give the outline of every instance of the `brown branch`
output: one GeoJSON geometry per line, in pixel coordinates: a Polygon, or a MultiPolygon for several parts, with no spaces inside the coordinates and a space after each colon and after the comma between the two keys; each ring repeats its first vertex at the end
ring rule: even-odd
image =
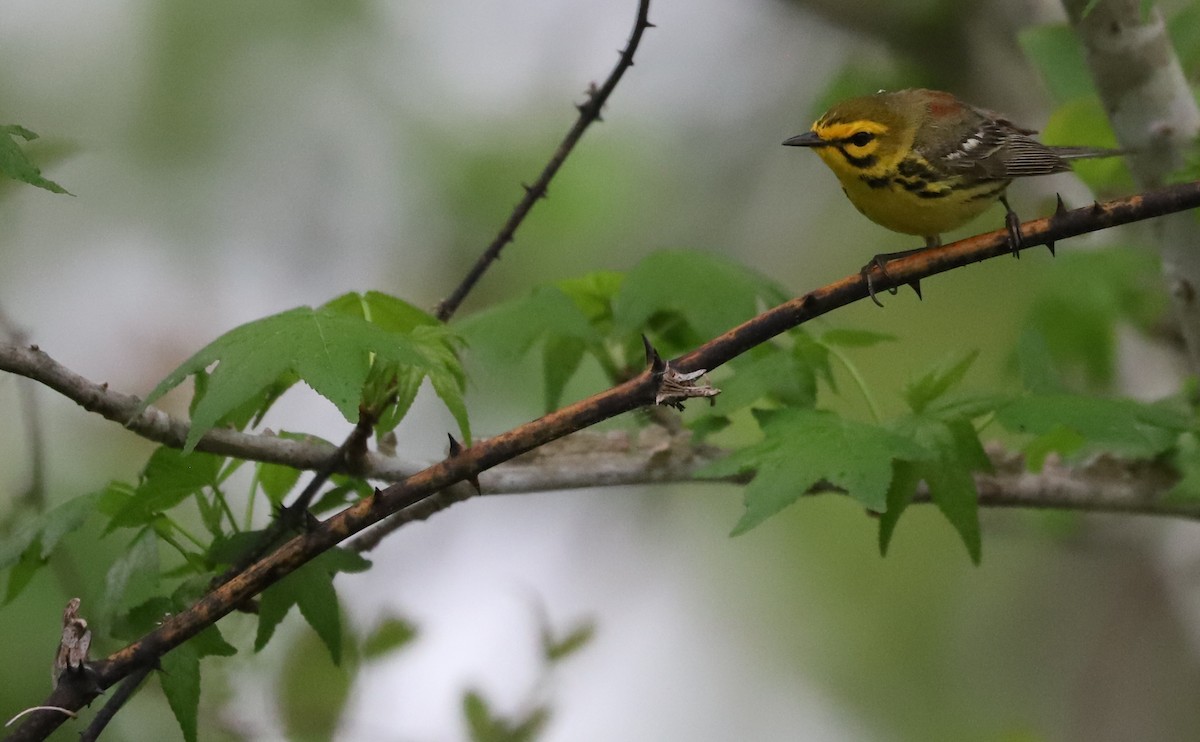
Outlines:
{"type": "Polygon", "coordinates": [[[548,185],[592,122],[600,121],[602,108],[628,68],[633,66],[633,58],[645,30],[654,26],[648,21],[649,0],[639,0],[637,15],[631,36],[616,65],[604,83],[598,88],[592,87],[588,90],[586,102],[577,106],[579,115],[533,184],[525,187],[525,194],[514,208],[510,216],[492,242],[484,251],[456,289],[436,307],[435,314],[439,320],[445,321],[452,317],[468,294],[482,276],[498,258],[505,245],[514,239],[515,232],[538,200],[546,197],[548,185]]]}
{"type": "MultiPolygon", "coordinates": [[[[289,541],[138,640],[91,666],[98,683],[97,693],[173,649],[260,592],[326,550],[392,514],[411,508],[410,513],[434,513],[455,500],[441,491],[551,441],[636,408],[653,403],[665,373],[683,374],[717,367],[749,349],[807,321],[868,296],[867,277],[857,273],[769,310],[662,367],[658,364],[626,382],[492,438],[486,439],[349,507],[289,541]]],[[[1024,249],[1113,226],[1147,219],[1200,206],[1200,182],[1192,182],[1056,214],[1021,225],[1024,249]]],[[[1010,253],[1007,231],[999,230],[898,259],[888,264],[888,276],[874,278],[876,288],[905,285],[955,268],[1010,253]]],[[[64,721],[61,715],[41,714],[29,719],[8,738],[14,740],[41,740],[64,721]]],[[[54,697],[47,704],[77,709],[95,696],[82,693],[58,703],[54,697]]]]}

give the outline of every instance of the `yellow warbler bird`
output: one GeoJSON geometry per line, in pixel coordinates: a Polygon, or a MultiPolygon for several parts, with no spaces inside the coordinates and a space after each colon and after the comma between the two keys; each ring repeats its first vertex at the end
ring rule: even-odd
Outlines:
{"type": "MultiPolygon", "coordinates": [[[[849,99],[838,103],[812,125],[811,130],[783,141],[783,145],[812,147],[838,178],[847,197],[864,216],[893,231],[925,237],[926,248],[940,245],[940,234],[966,224],[999,200],[1006,208],[1006,224],[1015,255],[1020,246],[1019,220],[1004,196],[1012,179],[1069,171],[1071,160],[1119,155],[1122,151],[1078,146],[1048,146],[1031,137],[1037,132],[1019,127],[999,114],[969,105],[949,93],[924,89],[908,89],[849,99]]],[[[878,256],[863,269],[869,280],[871,266],[877,266],[886,275],[883,263],[906,252],[878,256]]],[[[868,279],[872,299],[878,302],[868,279]]]]}

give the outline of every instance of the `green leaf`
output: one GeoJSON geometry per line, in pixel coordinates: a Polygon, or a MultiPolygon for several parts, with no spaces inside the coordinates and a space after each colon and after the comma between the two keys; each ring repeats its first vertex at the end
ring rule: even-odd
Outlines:
{"type": "Polygon", "coordinates": [[[237,653],[237,649],[223,638],[217,626],[214,624],[207,627],[187,642],[197,653],[198,657],[213,656],[233,656],[237,653]]]}
{"type": "MultiPolygon", "coordinates": [[[[772,306],[787,300],[789,294],[768,278],[732,261],[705,253],[685,251],[658,251],[642,260],[629,271],[613,303],[614,331],[618,336],[634,336],[648,329],[657,329],[666,344],[686,346],[717,335],[754,316],[763,305],[772,306]]],[[[659,350],[666,353],[684,349],[665,346],[659,350]]]]}
{"type": "Polygon", "coordinates": [[[293,374],[335,405],[348,421],[356,422],[363,389],[374,360],[419,368],[431,374],[453,375],[437,347],[443,338],[435,338],[430,327],[417,328],[425,332],[408,335],[389,331],[366,320],[327,308],[301,307],[237,327],[191,357],[153,390],[144,404],[149,405],[188,377],[216,366],[208,374],[207,391],[192,412],[192,422],[184,450],[190,453],[201,436],[234,410],[276,384],[279,379],[293,374]]]}
{"type": "Polygon", "coordinates": [[[885,342],[895,342],[898,338],[891,334],[867,330],[842,328],[827,331],[820,336],[820,341],[828,345],[855,348],[867,348],[885,342]]]}
{"type": "Polygon", "coordinates": [[[277,696],[285,734],[284,739],[300,742],[313,742],[341,738],[336,733],[339,719],[349,697],[354,680],[353,655],[341,666],[332,666],[320,646],[320,639],[309,632],[296,637],[288,649],[282,670],[277,696]]]}
{"type": "Polygon", "coordinates": [[[46,564],[63,537],[79,529],[96,509],[97,504],[104,497],[104,492],[95,492],[69,500],[25,522],[0,542],[0,570],[12,568],[9,578],[4,601],[8,603],[21,593],[38,570],[46,564]]]}
{"type": "Polygon", "coordinates": [[[949,357],[936,367],[908,383],[904,390],[904,398],[913,411],[919,413],[949,390],[963,378],[979,354],[978,350],[957,353],[949,357]]]}
{"type": "Polygon", "coordinates": [[[546,340],[543,352],[543,373],[545,381],[545,410],[550,411],[558,408],[566,385],[579,368],[585,354],[586,348],[585,344],[577,338],[565,337],[553,337],[546,340]]]}
{"type": "Polygon", "coordinates": [[[1200,72],[1200,4],[1191,2],[1176,11],[1167,21],[1167,27],[1171,40],[1171,45],[1175,49],[1187,79],[1195,80],[1200,72]]]}
{"type": "Polygon", "coordinates": [[[624,274],[613,271],[598,271],[576,279],[567,279],[556,282],[555,286],[573,301],[578,310],[585,316],[590,324],[605,333],[612,320],[612,302],[619,291],[624,280],[624,274]]]}
{"type": "Polygon", "coordinates": [[[258,463],[257,468],[257,475],[259,484],[271,503],[277,505],[281,504],[286,495],[294,488],[300,478],[301,472],[297,469],[279,464],[269,463],[258,463]]]}
{"type": "MultiPolygon", "coordinates": [[[[1148,251],[1124,247],[1063,254],[1038,275],[1037,295],[1026,321],[1029,330],[1038,333],[1044,340],[1043,353],[1049,353],[1060,373],[1044,370],[1038,372],[1040,380],[1049,384],[1026,387],[1033,391],[1047,391],[1054,385],[1050,376],[1080,377],[1094,388],[1105,388],[1112,379],[1115,362],[1116,330],[1118,322],[1127,321],[1145,329],[1156,323],[1166,310],[1158,259],[1148,251]]],[[[1031,348],[1023,346],[1020,353],[1029,352],[1031,348]]],[[[1046,361],[1037,361],[1044,368],[1046,361]]]]}
{"type": "Polygon", "coordinates": [[[152,522],[157,514],[169,509],[209,488],[217,491],[220,470],[224,461],[222,457],[200,452],[185,454],[181,451],[163,446],[154,452],[141,474],[136,491],[112,517],[107,527],[107,532],[122,527],[140,527],[152,522]]]}
{"type": "Polygon", "coordinates": [[[591,641],[595,633],[595,626],[593,622],[587,621],[576,626],[561,637],[556,636],[549,626],[543,626],[541,632],[541,641],[543,658],[549,663],[556,663],[580,650],[591,641]]]}
{"type": "Polygon", "coordinates": [[[117,609],[153,592],[158,582],[159,571],[158,540],[152,527],[144,527],[132,540],[126,550],[110,567],[106,576],[101,615],[111,617],[117,609]]]}
{"type": "MultiPolygon", "coordinates": [[[[1077,145],[1111,149],[1117,147],[1116,138],[1112,131],[1108,117],[1098,96],[1089,95],[1066,103],[1054,111],[1042,132],[1041,139],[1048,144],[1071,146],[1077,145]]],[[[1137,189],[1123,157],[1112,157],[1072,161],[1072,171],[1096,193],[1125,193],[1137,189]]]]}
{"type": "Polygon", "coordinates": [[[917,464],[909,461],[895,461],[892,480],[886,496],[886,509],[879,517],[879,546],[881,555],[886,556],[897,524],[901,516],[912,501],[921,478],[917,464]]]}
{"type": "Polygon", "coordinates": [[[1045,337],[1038,329],[1030,327],[1023,332],[1018,340],[1017,355],[1018,368],[1023,388],[1028,391],[1041,394],[1065,392],[1065,386],[1060,376],[1055,368],[1049,345],[1045,337]]]}
{"type": "MultiPolygon", "coordinates": [[[[927,453],[925,457],[911,462],[911,469],[897,472],[905,477],[898,492],[888,494],[898,503],[905,507],[913,495],[910,479],[924,480],[929,489],[931,499],[958,533],[973,562],[979,564],[981,557],[981,537],[978,516],[978,494],[974,479],[975,472],[991,472],[992,466],[973,426],[965,419],[942,420],[925,415],[910,415],[895,421],[895,431],[919,445],[927,453]]],[[[881,522],[880,541],[882,549],[887,547],[901,512],[889,513],[881,522]]]]}
{"type": "Polygon", "coordinates": [[[1164,500],[1192,502],[1200,501],[1200,440],[1195,432],[1189,432],[1181,435],[1178,445],[1172,453],[1171,460],[1174,467],[1180,474],[1179,480],[1164,496],[1164,500]]]}
{"type": "Polygon", "coordinates": [[[426,326],[436,327],[442,325],[433,315],[401,299],[376,291],[369,291],[364,294],[351,292],[338,297],[326,303],[324,307],[342,314],[366,320],[389,331],[405,334],[413,332],[417,327],[426,326]]]}
{"type": "Polygon", "coordinates": [[[33,164],[15,140],[18,137],[28,142],[38,138],[37,134],[18,125],[0,125],[0,173],[9,178],[42,188],[58,194],[72,195],[58,184],[43,177],[39,168],[33,164]]]}
{"type": "Polygon", "coordinates": [[[373,659],[394,651],[405,646],[415,639],[417,634],[416,626],[404,619],[393,617],[387,617],[374,628],[363,644],[361,652],[364,659],[373,659]]]}
{"type": "Polygon", "coordinates": [[[1027,395],[997,410],[997,420],[1010,431],[1035,435],[1029,448],[1040,453],[1053,449],[1064,456],[1104,451],[1137,458],[1151,458],[1171,450],[1180,433],[1189,429],[1190,421],[1186,413],[1165,403],[1149,404],[1127,399],[1110,399],[1064,394],[1027,395]]]}
{"type": "Polygon", "coordinates": [[[531,295],[470,316],[456,323],[455,327],[460,331],[471,349],[481,353],[491,362],[513,363],[524,357],[541,342],[543,347],[542,358],[547,410],[557,407],[566,384],[577,371],[586,352],[590,352],[605,363],[606,357],[602,335],[587,312],[607,316],[607,312],[573,298],[555,285],[536,288],[531,295]]]}
{"type": "Polygon", "coordinates": [[[184,739],[188,742],[196,742],[200,691],[200,679],[199,656],[190,642],[186,642],[161,657],[159,677],[163,692],[180,726],[184,739]]]}
{"type": "Polygon", "coordinates": [[[325,644],[335,665],[340,664],[342,647],[340,611],[332,577],[338,572],[361,571],[369,566],[370,562],[347,550],[336,547],[324,553],[283,578],[263,592],[259,612],[259,623],[255,646],[256,652],[265,647],[275,630],[292,606],[297,606],[301,614],[325,644]]]}
{"type": "Polygon", "coordinates": [[[734,375],[722,379],[718,385],[722,391],[714,410],[724,417],[737,410],[757,404],[803,407],[815,406],[817,394],[817,369],[799,354],[771,343],[754,349],[733,361],[729,366],[734,375]]]}
{"type": "Polygon", "coordinates": [[[572,299],[557,287],[543,286],[535,289],[529,296],[501,304],[487,310],[473,314],[455,322],[455,327],[462,335],[471,349],[483,352],[495,359],[511,362],[523,357],[540,341],[546,338],[570,338],[580,340],[586,344],[601,343],[602,337],[572,299]]]}
{"type": "Polygon", "coordinates": [[[735,536],[754,527],[792,503],[814,486],[823,482],[846,490],[849,495],[871,510],[881,512],[885,509],[887,492],[892,479],[893,459],[923,458],[927,453],[906,438],[880,426],[842,419],[828,412],[790,408],[757,414],[764,436],[762,440],[702,469],[696,476],[714,478],[754,472],[754,478],[747,487],[745,496],[746,510],[733,532],[735,536]]]}
{"type": "Polygon", "coordinates": [[[514,724],[493,713],[480,693],[474,690],[469,690],[464,694],[463,707],[471,742],[529,742],[538,736],[549,719],[549,711],[544,707],[538,706],[529,711],[525,718],[514,724]]]}
{"type": "Polygon", "coordinates": [[[1041,76],[1054,99],[1060,104],[1094,94],[1094,89],[1081,44],[1073,31],[1065,23],[1024,28],[1018,35],[1018,43],[1041,76]]]}

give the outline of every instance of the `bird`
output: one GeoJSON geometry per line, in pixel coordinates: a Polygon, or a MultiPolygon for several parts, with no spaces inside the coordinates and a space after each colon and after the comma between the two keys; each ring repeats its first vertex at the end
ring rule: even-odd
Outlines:
{"type": "MultiPolygon", "coordinates": [[[[967,224],[999,200],[1006,210],[1005,222],[1011,249],[1016,257],[1021,246],[1020,221],[1006,198],[1006,190],[1014,179],[1069,171],[1073,160],[1121,155],[1122,150],[1080,146],[1051,146],[1034,139],[1035,130],[1023,128],[999,113],[968,104],[947,91],[913,88],[896,91],[885,91],[841,101],[824,113],[807,132],[788,138],[782,145],[813,148],[839,180],[846,196],[861,213],[886,229],[925,238],[925,249],[941,245],[941,234],[967,224]]],[[[871,278],[873,267],[887,277],[885,262],[920,249],[878,255],[862,269],[871,299],[880,306],[871,278]]],[[[920,296],[919,283],[912,286],[920,296]]]]}

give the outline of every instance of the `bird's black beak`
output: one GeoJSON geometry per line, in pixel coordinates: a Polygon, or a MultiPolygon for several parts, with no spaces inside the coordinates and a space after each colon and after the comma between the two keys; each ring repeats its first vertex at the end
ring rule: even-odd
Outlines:
{"type": "Polygon", "coordinates": [[[815,132],[809,131],[785,140],[782,144],[786,146],[818,147],[827,146],[828,142],[820,138],[815,132]]]}

